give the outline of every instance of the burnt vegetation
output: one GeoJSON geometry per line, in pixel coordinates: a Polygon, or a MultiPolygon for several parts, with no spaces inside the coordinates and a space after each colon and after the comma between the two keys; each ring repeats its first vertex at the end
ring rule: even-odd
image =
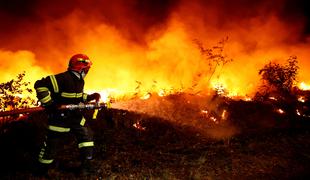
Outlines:
{"type": "Polygon", "coordinates": [[[228,64],[234,60],[230,58],[224,53],[224,49],[226,44],[227,43],[229,38],[227,37],[220,41],[214,46],[210,48],[206,48],[204,44],[198,39],[194,39],[193,41],[197,46],[198,50],[199,48],[200,53],[204,60],[208,68],[206,70],[208,71],[202,71],[197,73],[197,79],[194,85],[196,85],[199,83],[198,79],[200,80],[206,78],[208,79],[208,85],[213,77],[217,75],[219,76],[220,75],[222,70],[226,64],[228,64]]]}
{"type": "MultiPolygon", "coordinates": [[[[84,110],[88,125],[92,128],[96,147],[95,154],[95,165],[98,170],[97,174],[93,174],[89,179],[230,179],[297,179],[310,178],[310,137],[309,124],[310,120],[308,112],[310,95],[308,91],[303,91],[295,87],[296,78],[298,73],[297,57],[290,57],[285,65],[270,62],[260,69],[259,73],[262,79],[262,85],[254,99],[250,101],[233,99],[217,93],[213,96],[204,97],[194,94],[178,93],[162,97],[153,95],[148,99],[131,99],[128,105],[134,104],[138,107],[149,107],[156,108],[161,112],[160,116],[153,115],[146,112],[137,112],[128,110],[106,109],[100,111],[96,120],[92,120],[92,110],[84,110]]],[[[42,112],[37,112],[26,116],[23,120],[16,121],[11,116],[11,120],[1,124],[0,131],[0,179],[29,179],[34,178],[32,173],[38,152],[44,136],[46,123],[46,115],[42,112]]],[[[68,133],[59,143],[64,147],[58,154],[57,161],[49,171],[50,177],[58,179],[86,179],[75,172],[80,163],[78,159],[79,153],[76,147],[76,140],[68,133]]],[[[23,75],[15,80],[1,84],[1,93],[2,111],[9,105],[15,107],[25,107],[13,104],[15,100],[14,93],[20,93],[19,89],[23,86],[28,87],[29,83],[23,84],[23,75]]],[[[31,99],[27,105],[34,103],[31,99]]],[[[141,83],[138,82],[138,90],[141,83]]]]}
{"type": "Polygon", "coordinates": [[[4,83],[0,83],[0,98],[1,96],[0,103],[0,110],[8,110],[6,109],[12,110],[10,109],[25,108],[30,107],[30,106],[35,104],[35,100],[28,96],[24,96],[25,92],[30,94],[32,93],[32,89],[30,86],[29,88],[30,82],[25,82],[24,80],[25,72],[21,72],[23,73],[18,74],[16,78],[4,83]]]}

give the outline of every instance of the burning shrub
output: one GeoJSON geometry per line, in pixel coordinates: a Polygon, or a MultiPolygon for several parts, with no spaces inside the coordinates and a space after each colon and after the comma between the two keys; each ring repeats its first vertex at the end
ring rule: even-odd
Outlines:
{"type": "Polygon", "coordinates": [[[16,79],[13,79],[7,82],[3,83],[0,84],[0,111],[9,110],[20,108],[25,108],[35,104],[35,100],[32,98],[30,96],[33,90],[29,88],[30,82],[25,82],[24,80],[25,72],[21,72],[23,73],[18,74],[16,79]]]}
{"type": "Polygon", "coordinates": [[[270,62],[263,67],[263,68],[259,70],[259,74],[263,77],[261,77],[263,84],[260,88],[260,92],[257,93],[257,96],[265,97],[269,98],[269,95],[281,96],[284,97],[292,94],[292,89],[298,73],[299,68],[297,64],[298,64],[297,58],[296,56],[292,56],[287,60],[287,64],[283,65],[274,62],[270,62]]]}

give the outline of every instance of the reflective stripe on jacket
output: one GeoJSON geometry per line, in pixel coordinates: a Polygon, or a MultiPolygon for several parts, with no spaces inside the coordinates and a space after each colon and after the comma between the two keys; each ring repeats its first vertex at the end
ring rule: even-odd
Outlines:
{"type": "Polygon", "coordinates": [[[51,75],[47,77],[37,81],[36,80],[35,87],[38,99],[43,105],[47,105],[52,102],[58,104],[77,104],[81,102],[86,102],[87,100],[87,94],[83,92],[84,84],[84,80],[79,78],[71,72],[67,71],[62,73],[54,75],[51,75]]]}

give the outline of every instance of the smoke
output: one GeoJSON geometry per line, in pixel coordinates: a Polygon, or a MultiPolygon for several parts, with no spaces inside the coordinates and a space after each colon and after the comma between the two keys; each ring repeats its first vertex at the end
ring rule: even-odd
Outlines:
{"type": "Polygon", "coordinates": [[[224,109],[226,114],[228,112],[228,107],[225,100],[220,98],[212,98],[209,96],[196,96],[185,94],[178,94],[164,97],[160,97],[155,95],[150,97],[149,99],[134,99],[113,103],[112,106],[113,109],[122,109],[131,112],[139,113],[148,117],[154,117],[159,118],[163,120],[172,122],[175,124],[180,125],[186,127],[195,127],[200,134],[204,136],[213,138],[218,139],[223,139],[231,137],[236,134],[240,133],[240,127],[229,122],[230,120],[226,119],[227,117],[222,116],[224,109]]]}
{"type": "MultiPolygon", "coordinates": [[[[100,24],[104,24],[115,28],[121,33],[123,37],[134,42],[143,43],[144,39],[143,35],[154,27],[164,25],[167,20],[172,8],[179,2],[175,0],[154,0],[148,1],[140,0],[128,1],[124,0],[106,1],[95,0],[91,1],[79,0],[69,0],[65,2],[58,0],[54,1],[20,0],[5,0],[0,2],[0,17],[2,24],[5,28],[0,31],[1,37],[7,41],[3,44],[5,48],[35,48],[41,45],[45,47],[49,45],[41,41],[47,40],[50,45],[58,45],[61,43],[72,40],[70,36],[74,30],[83,33],[91,30],[100,24]],[[68,24],[71,24],[70,18],[77,17],[76,25],[73,30],[68,24]],[[28,42],[23,42],[18,40],[21,38],[24,39],[26,35],[28,42]],[[56,42],[48,40],[50,35],[56,42]],[[17,45],[15,41],[19,41],[17,45]],[[53,28],[49,29],[51,25],[53,28]]],[[[67,46],[61,46],[60,49],[67,46]]]]}
{"type": "Polygon", "coordinates": [[[289,1],[278,0],[277,1],[239,1],[203,1],[187,1],[180,8],[176,16],[177,19],[185,24],[186,32],[191,36],[199,39],[208,46],[212,46],[221,37],[229,36],[229,41],[226,46],[226,54],[235,60],[222,70],[221,74],[216,81],[223,82],[229,87],[228,89],[233,92],[245,92],[249,93],[255,91],[259,80],[257,73],[260,68],[269,61],[277,61],[284,62],[289,56],[293,55],[297,56],[301,67],[300,80],[309,81],[309,75],[303,73],[308,66],[309,53],[305,50],[305,46],[309,48],[309,34],[307,34],[307,22],[308,18],[306,12],[298,11],[302,9],[301,5],[305,5],[305,1],[296,1],[295,8],[289,9],[288,4],[295,4],[289,1]]]}
{"type": "MultiPolygon", "coordinates": [[[[81,0],[69,0],[65,2],[59,0],[51,1],[23,0],[4,0],[0,2],[0,17],[3,27],[0,32],[1,39],[6,39],[6,43],[2,44],[7,48],[34,48],[37,43],[45,39],[44,37],[49,35],[57,39],[56,42],[60,40],[67,41],[72,40],[64,37],[70,34],[72,29],[67,29],[66,25],[70,20],[58,25],[57,29],[51,30],[46,28],[49,24],[53,24],[75,14],[79,14],[79,18],[77,28],[89,30],[93,29],[96,24],[105,24],[109,26],[114,27],[121,33],[124,38],[140,43],[145,43],[146,40],[144,36],[154,29],[164,30],[172,14],[184,14],[183,18],[190,20],[192,24],[203,22],[203,25],[220,31],[229,28],[233,25],[239,25],[243,23],[250,25],[247,21],[258,18],[266,21],[272,15],[277,17],[286,24],[301,26],[299,34],[301,40],[308,36],[309,28],[309,10],[305,0],[299,0],[295,1],[287,0],[278,0],[274,1],[260,0],[251,1],[241,0],[233,1],[225,0],[221,1],[209,0],[195,0],[191,1],[179,0],[138,0],[128,1],[124,0],[106,1],[95,0],[91,1],[81,0]],[[31,41],[26,43],[22,43],[19,47],[15,45],[10,45],[14,39],[17,40],[27,35],[31,41]],[[95,24],[89,23],[89,20],[96,21],[95,24]]],[[[194,31],[204,30],[200,28],[197,29],[193,26],[194,31]]]]}

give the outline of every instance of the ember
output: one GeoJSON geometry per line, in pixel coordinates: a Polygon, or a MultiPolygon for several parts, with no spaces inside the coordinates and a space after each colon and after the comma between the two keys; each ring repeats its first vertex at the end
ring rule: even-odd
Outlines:
{"type": "Polygon", "coordinates": [[[206,110],[201,110],[201,113],[206,114],[208,114],[208,111],[206,110]]]}
{"type": "Polygon", "coordinates": [[[133,127],[139,130],[142,130],[143,131],[147,129],[145,127],[141,127],[143,126],[139,123],[141,122],[139,121],[135,123],[134,122],[133,127]]]}
{"type": "Polygon", "coordinates": [[[280,114],[284,114],[285,112],[285,111],[281,109],[277,109],[276,111],[280,114]]]}
{"type": "Polygon", "coordinates": [[[252,98],[251,97],[247,97],[247,96],[242,99],[245,101],[252,101],[252,98]]]}
{"type": "Polygon", "coordinates": [[[298,96],[298,101],[304,103],[306,100],[304,96],[300,96],[299,98],[298,96]]]}
{"type": "Polygon", "coordinates": [[[215,117],[211,116],[210,119],[211,120],[214,122],[217,122],[217,119],[215,117]]]}
{"type": "Polygon", "coordinates": [[[301,114],[299,110],[297,108],[296,110],[296,114],[299,116],[301,116],[301,114]]]}
{"type": "Polygon", "coordinates": [[[225,110],[224,109],[221,116],[222,120],[226,120],[227,118],[227,111],[225,110]]]}
{"type": "Polygon", "coordinates": [[[273,100],[277,101],[277,98],[270,96],[272,97],[267,97],[271,100],[273,100]]]}

